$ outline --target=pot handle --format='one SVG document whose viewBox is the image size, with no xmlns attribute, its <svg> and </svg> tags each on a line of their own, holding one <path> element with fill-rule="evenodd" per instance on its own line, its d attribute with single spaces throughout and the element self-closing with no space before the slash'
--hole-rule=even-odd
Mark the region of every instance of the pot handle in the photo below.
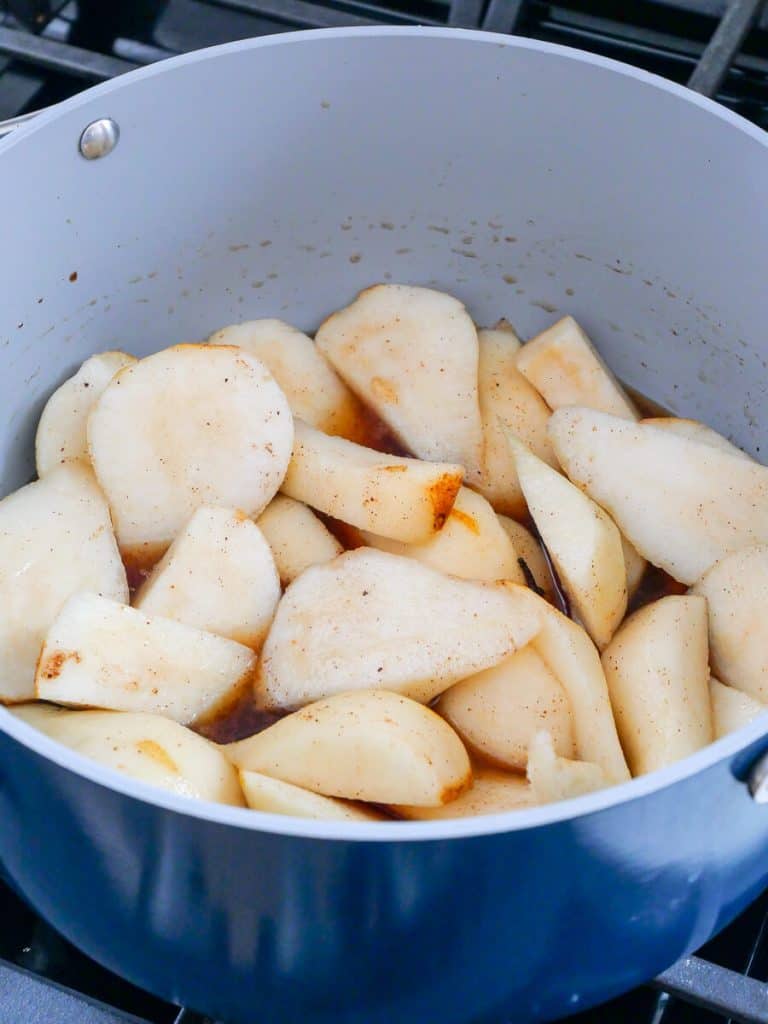
<svg viewBox="0 0 768 1024">
<path fill-rule="evenodd" d="M 120 133 L 119 125 L 113 118 L 103 117 L 90 122 L 82 131 L 78 140 L 78 149 L 81 156 L 88 161 L 99 159 L 110 154 L 119 141 Z M 0 121 L 0 141 L 18 128 L 28 123 L 49 108 L 40 109 L 5 121 Z"/>
</svg>

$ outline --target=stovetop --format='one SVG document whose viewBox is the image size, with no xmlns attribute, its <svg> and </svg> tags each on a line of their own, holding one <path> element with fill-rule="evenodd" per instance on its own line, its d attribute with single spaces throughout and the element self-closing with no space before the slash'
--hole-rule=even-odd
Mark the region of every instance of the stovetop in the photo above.
<svg viewBox="0 0 768 1024">
<path fill-rule="evenodd" d="M 768 130 L 768 6 L 765 0 L 566 0 L 549 4 L 540 0 L 243 0 L 0 0 L 0 121 L 54 103 L 94 83 L 186 50 L 246 37 L 295 29 L 384 23 L 446 25 L 520 34 L 579 47 L 635 64 L 708 94 Z M 213 1024 L 190 1010 L 164 1003 L 100 968 L 64 941 L 0 881 L 0 1024 Z M 768 1024 L 768 932 L 768 892 L 694 958 L 680 963 L 653 983 L 600 1008 L 569 1019 L 576 1024 L 721 1024 L 726 1021 Z"/>
</svg>

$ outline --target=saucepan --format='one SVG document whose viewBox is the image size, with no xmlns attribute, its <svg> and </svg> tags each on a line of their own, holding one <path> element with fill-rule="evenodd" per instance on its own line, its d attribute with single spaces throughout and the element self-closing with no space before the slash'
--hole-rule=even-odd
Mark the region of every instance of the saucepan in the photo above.
<svg viewBox="0 0 768 1024">
<path fill-rule="evenodd" d="M 290 34 L 237 43 L 179 57 L 95 88 L 31 120 L 0 142 L 0 438 L 3 494 L 31 476 L 33 428 L 45 397 L 93 351 L 122 347 L 139 355 L 249 317 L 286 315 L 310 332 L 332 310 L 372 282 L 393 280 L 434 286 L 459 296 L 481 324 L 506 316 L 528 337 L 567 310 L 586 326 L 622 380 L 680 415 L 701 418 L 756 456 L 766 441 L 768 220 L 766 135 L 730 112 L 676 85 L 606 59 L 533 41 L 449 30 L 376 28 Z M 759 803 L 768 735 L 762 718 L 675 765 L 611 789 L 550 806 L 445 822 L 321 823 L 176 798 L 87 761 L 2 711 L 0 715 L 0 860 L 16 887 L 53 926 L 92 957 L 150 991 L 228 1022 L 479 1022 L 548 1020 L 604 1000 L 657 974 L 728 923 L 768 883 L 768 809 Z"/>
</svg>

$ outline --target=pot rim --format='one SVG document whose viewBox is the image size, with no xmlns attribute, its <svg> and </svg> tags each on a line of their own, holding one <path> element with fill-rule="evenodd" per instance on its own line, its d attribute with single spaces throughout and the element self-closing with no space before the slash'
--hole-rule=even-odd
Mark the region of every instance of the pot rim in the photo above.
<svg viewBox="0 0 768 1024">
<path fill-rule="evenodd" d="M 221 825 L 259 833 L 264 832 L 309 839 L 344 841 L 415 842 L 466 838 L 538 828 L 593 814 L 655 793 L 733 757 L 768 733 L 768 718 L 764 713 L 746 726 L 678 762 L 639 778 L 587 795 L 543 806 L 469 818 L 449 819 L 439 821 L 329 822 L 290 817 L 183 797 L 122 774 L 70 750 L 0 707 L 0 730 L 24 746 L 69 771 L 123 795 L 169 811 Z M 170 73 L 180 66 L 216 59 L 230 53 L 276 46 L 322 43 L 327 38 L 398 37 L 441 38 L 458 45 L 466 42 L 534 51 L 596 67 L 629 77 L 707 111 L 768 149 L 768 134 L 737 114 L 683 86 L 618 61 L 573 48 L 532 39 L 444 27 L 374 26 L 292 32 L 237 41 L 169 58 L 98 85 L 44 111 L 0 141 L 0 156 L 62 117 L 88 107 L 93 108 L 87 119 L 109 113 L 97 110 L 112 93 L 131 87 L 134 81 Z"/>
</svg>

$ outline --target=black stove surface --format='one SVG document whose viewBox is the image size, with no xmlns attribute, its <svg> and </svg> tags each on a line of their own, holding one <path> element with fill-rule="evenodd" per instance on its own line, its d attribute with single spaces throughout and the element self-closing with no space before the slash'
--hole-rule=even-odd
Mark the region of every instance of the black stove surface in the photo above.
<svg viewBox="0 0 768 1024">
<path fill-rule="evenodd" d="M 246 37 L 295 29 L 382 23 L 448 25 L 519 34 L 580 47 L 640 66 L 710 95 L 768 130 L 768 11 L 765 0 L 562 0 L 553 4 L 536 0 L 251 0 L 0 0 L 0 121 L 52 104 L 98 81 L 187 50 Z M 194 1012 L 162 1002 L 102 969 L 65 942 L 0 881 L 0 1024 L 210 1024 Z M 715 940 L 651 984 L 600 1008 L 569 1019 L 578 1024 L 721 1024 L 727 1020 L 768 1024 L 768 892 Z"/>
</svg>

